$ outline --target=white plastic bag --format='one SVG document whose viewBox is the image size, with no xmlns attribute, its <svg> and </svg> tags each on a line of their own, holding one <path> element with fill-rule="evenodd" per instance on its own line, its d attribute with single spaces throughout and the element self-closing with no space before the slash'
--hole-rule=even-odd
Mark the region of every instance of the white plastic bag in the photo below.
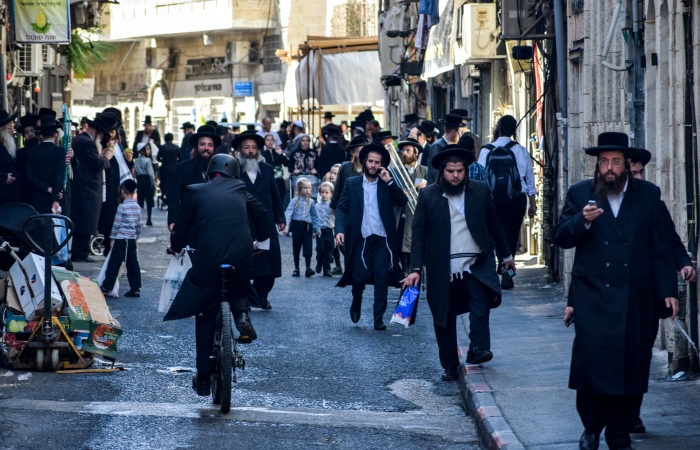
<svg viewBox="0 0 700 450">
<path fill-rule="evenodd" d="M 65 221 L 62 219 L 53 218 L 54 228 L 54 232 L 56 239 L 56 245 L 64 242 L 67 236 Z M 52 256 L 52 265 L 59 265 L 68 262 L 69 256 L 68 244 L 58 252 Z"/>
<path fill-rule="evenodd" d="M 115 298 L 119 296 L 119 279 L 125 270 L 125 262 L 122 262 L 121 266 L 118 273 L 113 289 L 106 294 L 106 296 Z M 101 286 L 105 278 L 106 271 L 112 252 L 109 253 L 101 269 L 97 279 L 98 284 Z"/>
<path fill-rule="evenodd" d="M 186 251 L 183 256 L 176 255 L 171 257 L 170 263 L 164 277 L 160 298 L 158 311 L 165 314 L 169 309 L 182 284 L 187 273 L 191 267 L 191 261 L 188 253 Z"/>
</svg>

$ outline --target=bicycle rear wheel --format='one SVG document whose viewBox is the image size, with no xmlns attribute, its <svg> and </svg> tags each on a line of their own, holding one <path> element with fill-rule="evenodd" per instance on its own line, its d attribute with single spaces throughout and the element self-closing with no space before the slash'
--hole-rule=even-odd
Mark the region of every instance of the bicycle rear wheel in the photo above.
<svg viewBox="0 0 700 450">
<path fill-rule="evenodd" d="M 232 387 L 233 353 L 233 340 L 232 317 L 229 302 L 222 302 L 220 315 L 221 319 L 221 337 L 219 350 L 217 356 L 217 371 L 218 381 L 217 386 L 221 412 L 226 413 L 230 412 Z"/>
</svg>

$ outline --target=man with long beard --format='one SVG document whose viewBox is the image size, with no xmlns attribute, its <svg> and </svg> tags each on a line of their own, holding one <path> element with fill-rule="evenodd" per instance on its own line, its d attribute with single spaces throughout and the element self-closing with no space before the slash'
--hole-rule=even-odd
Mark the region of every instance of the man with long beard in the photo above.
<svg viewBox="0 0 700 450">
<path fill-rule="evenodd" d="M 14 139 L 14 121 L 16 115 L 10 116 L 6 110 L 0 110 L 0 205 L 5 203 L 21 201 L 22 193 L 23 176 L 18 171 L 16 165 L 16 143 Z"/>
<path fill-rule="evenodd" d="M 254 131 L 246 131 L 236 136 L 232 143 L 232 148 L 239 150 L 240 154 L 238 160 L 241 166 L 241 174 L 240 179 L 245 182 L 248 193 L 253 196 L 264 205 L 268 212 L 270 235 L 270 250 L 257 254 L 254 258 L 253 285 L 258 295 L 261 309 L 272 309 L 268 296 L 274 285 L 275 279 L 281 277 L 281 250 L 277 231 L 283 231 L 286 227 L 284 209 L 274 176 L 274 168 L 260 159 L 260 152 L 264 145 L 264 139 Z"/>
<path fill-rule="evenodd" d="M 668 239 L 664 229 L 660 189 L 651 183 L 630 177 L 628 159 L 640 151 L 629 146 L 627 134 L 608 131 L 598 136 L 598 145 L 585 150 L 588 155 L 597 157 L 597 170 L 594 179 L 581 181 L 569 188 L 560 220 L 553 230 L 553 240 L 560 248 L 576 248 L 563 323 L 568 327 L 573 320 L 575 332 L 568 387 L 577 391 L 576 406 L 584 427 L 578 446 L 584 450 L 599 449 L 599 435 L 605 427 L 605 439 L 610 449 L 630 449 L 631 442 L 629 434 L 637 418 L 642 395 L 647 391 L 656 317 L 675 317 L 678 310 L 678 287 Z"/>
<path fill-rule="evenodd" d="M 372 143 L 363 147 L 358 156 L 363 168 L 363 176 L 350 178 L 346 182 L 336 209 L 335 238 L 337 246 L 345 246 L 345 255 L 346 269 L 337 286 L 342 287 L 352 284 L 352 303 L 350 309 L 350 316 L 353 323 L 357 323 L 360 319 L 362 298 L 365 287 L 373 278 L 374 288 L 374 300 L 373 317 L 375 330 L 386 330 L 383 317 L 387 307 L 388 286 L 398 287 L 403 274 L 400 269 L 399 260 L 401 248 L 398 241 L 396 218 L 394 214 L 394 206 L 403 207 L 408 201 L 407 197 L 394 181 L 386 168 L 390 163 L 390 154 L 382 144 Z"/>
<path fill-rule="evenodd" d="M 188 186 L 207 182 L 206 173 L 209 162 L 212 157 L 216 152 L 216 148 L 221 144 L 221 138 L 218 136 L 214 127 L 205 125 L 198 128 L 197 132 L 190 136 L 189 143 L 192 148 L 190 158 L 179 163 L 177 167 L 171 190 L 168 194 L 168 215 L 167 220 L 169 230 L 172 232 L 174 224 L 177 218 L 181 203 L 186 194 Z M 188 243 L 193 246 L 193 242 Z"/>
<path fill-rule="evenodd" d="M 427 167 L 418 164 L 418 156 L 423 150 L 417 140 L 409 137 L 398 143 L 398 148 L 401 155 L 401 159 L 411 180 L 418 192 L 428 184 L 426 179 L 428 171 Z M 412 234 L 412 228 L 414 213 L 407 206 L 403 213 L 405 220 L 402 243 L 401 266 L 406 274 L 410 269 L 410 257 Z M 421 180 L 417 184 L 416 180 Z"/>
<path fill-rule="evenodd" d="M 475 155 L 458 145 L 452 144 L 444 147 L 430 161 L 438 172 L 437 182 L 420 190 L 413 221 L 410 264 L 411 272 L 403 282 L 405 287 L 419 285 L 423 265 L 430 276 L 427 291 L 427 300 L 432 312 L 441 365 L 444 369 L 443 381 L 457 380 L 459 366 L 456 325 L 458 315 L 470 312 L 470 343 L 466 363 L 479 364 L 491 360 L 489 318 L 490 310 L 499 306 L 501 301 L 501 290 L 495 264 L 494 251 L 503 258 L 506 270 L 514 270 L 515 266 L 488 187 L 484 182 L 469 180 L 468 167 L 475 159 Z"/>
</svg>

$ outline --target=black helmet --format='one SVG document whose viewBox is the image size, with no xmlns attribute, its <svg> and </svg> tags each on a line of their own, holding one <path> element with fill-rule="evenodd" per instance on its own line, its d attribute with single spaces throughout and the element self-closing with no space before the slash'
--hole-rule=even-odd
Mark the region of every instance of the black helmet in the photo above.
<svg viewBox="0 0 700 450">
<path fill-rule="evenodd" d="M 239 178 L 240 174 L 240 164 L 235 158 L 227 154 L 217 154 L 210 159 L 207 170 L 207 175 L 208 177 L 216 173 L 220 174 L 229 178 Z"/>
</svg>

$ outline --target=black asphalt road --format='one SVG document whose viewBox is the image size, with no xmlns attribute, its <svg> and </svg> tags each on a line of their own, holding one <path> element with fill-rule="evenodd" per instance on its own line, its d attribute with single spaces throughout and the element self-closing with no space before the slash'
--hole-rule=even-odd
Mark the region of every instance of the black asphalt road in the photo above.
<svg viewBox="0 0 700 450">
<path fill-rule="evenodd" d="M 164 212 L 155 212 L 154 227 L 146 228 L 138 247 L 144 284 L 141 299 L 108 299 L 112 312 L 124 328 L 118 363 L 128 370 L 111 374 L 60 375 L 34 372 L 30 380 L 18 381 L 23 371 L 0 377 L 0 449 L 35 449 L 46 445 L 56 449 L 265 448 L 299 449 L 323 446 L 346 449 L 398 448 L 402 449 L 479 448 L 472 422 L 463 414 L 456 382 L 442 383 L 430 312 L 425 301 L 420 302 L 417 324 L 407 329 L 394 323 L 384 332 L 373 331 L 371 313 L 371 288 L 365 298 L 362 321 L 355 326 L 349 319 L 350 290 L 333 287 L 339 278 L 292 278 L 291 238 L 282 237 L 284 273 L 271 294 L 272 311 L 253 310 L 251 317 L 261 339 L 242 348 L 247 365 L 234 388 L 232 413 L 223 416 L 211 405 L 210 398 L 197 397 L 191 388 L 191 377 L 194 372 L 194 319 L 165 323 L 157 310 L 162 278 L 169 261 L 164 252 L 168 242 Z M 96 278 L 101 262 L 75 265 L 83 275 Z M 397 300 L 398 290 L 390 290 L 390 301 Z M 126 279 L 122 278 L 121 294 L 129 288 Z M 384 321 L 390 320 L 391 305 Z"/>
</svg>

